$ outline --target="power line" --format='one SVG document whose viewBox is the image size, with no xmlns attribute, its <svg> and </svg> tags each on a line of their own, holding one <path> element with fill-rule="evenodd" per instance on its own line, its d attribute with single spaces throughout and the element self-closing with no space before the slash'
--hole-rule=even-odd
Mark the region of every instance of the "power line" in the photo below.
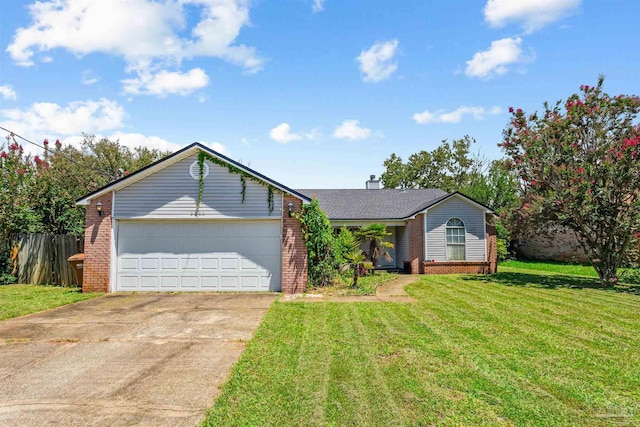
<svg viewBox="0 0 640 427">
<path fill-rule="evenodd" d="M 5 131 L 10 134 L 6 137 L 7 140 L 12 139 L 17 145 L 17 141 L 15 141 L 15 136 L 22 140 L 35 146 L 40 148 L 49 153 L 53 155 L 60 155 L 72 163 L 76 164 L 76 165 L 89 170 L 87 166 L 61 153 L 57 153 L 53 151 L 44 145 L 39 144 L 27 139 L 24 137 L 10 130 L 0 126 L 0 129 Z M 105 171 L 90 169 L 94 172 L 97 172 L 102 175 L 112 180 L 118 178 L 117 176 L 113 176 L 112 174 Z"/>
</svg>

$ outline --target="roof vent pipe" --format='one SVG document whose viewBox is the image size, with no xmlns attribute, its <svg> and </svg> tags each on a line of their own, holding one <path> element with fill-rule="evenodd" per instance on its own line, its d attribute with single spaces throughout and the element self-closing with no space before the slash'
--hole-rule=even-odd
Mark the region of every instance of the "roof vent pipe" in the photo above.
<svg viewBox="0 0 640 427">
<path fill-rule="evenodd" d="M 365 187 L 367 190 L 380 189 L 380 180 L 375 180 L 376 176 L 374 175 L 370 175 L 370 180 L 366 181 L 366 187 Z"/>
</svg>

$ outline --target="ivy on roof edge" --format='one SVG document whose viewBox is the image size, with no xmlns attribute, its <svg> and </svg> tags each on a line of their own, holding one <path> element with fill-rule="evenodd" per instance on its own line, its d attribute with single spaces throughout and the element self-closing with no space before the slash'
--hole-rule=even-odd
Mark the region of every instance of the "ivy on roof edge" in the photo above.
<svg viewBox="0 0 640 427">
<path fill-rule="evenodd" d="M 259 178 L 252 175 L 230 163 L 224 161 L 200 149 L 198 152 L 199 180 L 199 188 L 197 206 L 199 209 L 203 197 L 204 175 L 204 162 L 207 160 L 222 167 L 226 167 L 230 173 L 235 173 L 240 175 L 241 185 L 242 185 L 241 196 L 242 196 L 241 203 L 244 203 L 246 194 L 246 178 L 250 179 L 262 185 L 267 186 L 268 190 L 268 196 L 267 198 L 270 215 L 274 209 L 274 204 L 273 197 L 274 191 L 279 191 L 278 189 L 269 183 Z"/>
</svg>

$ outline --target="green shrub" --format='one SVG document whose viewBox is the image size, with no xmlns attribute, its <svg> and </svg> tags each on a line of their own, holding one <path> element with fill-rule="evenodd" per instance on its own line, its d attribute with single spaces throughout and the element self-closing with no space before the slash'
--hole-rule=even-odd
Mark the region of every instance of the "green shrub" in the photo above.
<svg viewBox="0 0 640 427">
<path fill-rule="evenodd" d="M 507 260 L 509 255 L 508 248 L 507 240 L 505 239 L 498 238 L 497 241 L 497 255 L 498 261 L 502 261 Z"/>
</svg>

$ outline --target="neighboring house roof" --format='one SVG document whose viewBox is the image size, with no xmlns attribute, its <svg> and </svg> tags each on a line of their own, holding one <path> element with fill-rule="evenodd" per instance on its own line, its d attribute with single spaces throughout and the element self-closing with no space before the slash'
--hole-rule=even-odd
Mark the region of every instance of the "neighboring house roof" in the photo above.
<svg viewBox="0 0 640 427">
<path fill-rule="evenodd" d="M 494 213 L 491 209 L 458 192 L 448 193 L 439 189 L 302 189 L 296 190 L 310 198 L 317 198 L 320 206 L 327 216 L 332 220 L 397 220 L 409 218 L 452 197 L 458 196 L 484 209 L 489 213 Z"/>
<path fill-rule="evenodd" d="M 195 154 L 201 150 L 232 165 L 286 193 L 290 194 L 298 198 L 304 202 L 311 202 L 310 198 L 271 179 L 197 142 L 173 153 L 131 174 L 117 180 L 95 191 L 84 196 L 75 202 L 79 205 L 86 205 L 90 204 L 92 199 L 99 197 L 112 191 L 116 191 L 126 187 L 168 166 Z"/>
</svg>

